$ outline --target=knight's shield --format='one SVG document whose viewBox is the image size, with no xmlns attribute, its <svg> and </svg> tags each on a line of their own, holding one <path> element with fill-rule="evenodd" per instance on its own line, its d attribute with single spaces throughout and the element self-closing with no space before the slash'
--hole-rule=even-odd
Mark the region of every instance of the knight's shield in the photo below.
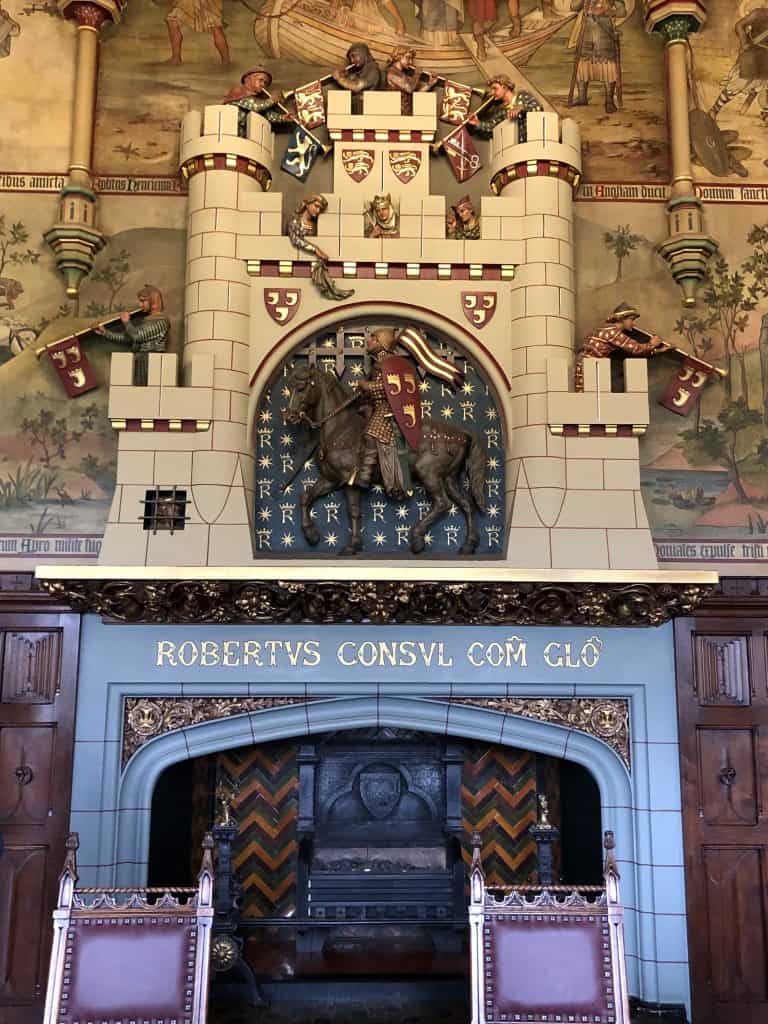
<svg viewBox="0 0 768 1024">
<path fill-rule="evenodd" d="M 360 796 L 365 807 L 374 818 L 381 820 L 389 817 L 399 802 L 401 794 L 401 775 L 395 771 L 380 770 L 360 772 Z"/>
<path fill-rule="evenodd" d="M 422 424 L 422 414 L 417 375 L 414 365 L 403 356 L 389 356 L 381 363 L 382 380 L 390 408 L 407 444 L 411 449 L 418 450 L 421 442 Z"/>
</svg>

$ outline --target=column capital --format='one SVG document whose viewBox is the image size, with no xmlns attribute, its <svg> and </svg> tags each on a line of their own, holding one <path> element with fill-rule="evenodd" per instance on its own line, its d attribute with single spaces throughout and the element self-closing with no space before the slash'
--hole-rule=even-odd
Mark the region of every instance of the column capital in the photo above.
<svg viewBox="0 0 768 1024">
<path fill-rule="evenodd" d="M 98 32 L 106 22 L 110 21 L 116 24 L 120 21 L 121 15 L 127 0 L 58 0 L 58 8 L 64 18 L 75 21 L 79 27 L 93 28 Z"/>
<path fill-rule="evenodd" d="M 667 42 L 688 38 L 689 34 L 699 31 L 706 21 L 707 12 L 704 0 L 645 0 L 644 7 L 645 24 L 647 32 L 657 32 L 665 36 Z"/>
</svg>

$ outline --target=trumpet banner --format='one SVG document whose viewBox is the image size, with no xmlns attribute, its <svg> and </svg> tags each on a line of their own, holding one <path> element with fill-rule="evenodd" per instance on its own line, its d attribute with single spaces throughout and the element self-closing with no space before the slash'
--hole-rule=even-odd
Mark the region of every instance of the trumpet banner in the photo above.
<svg viewBox="0 0 768 1024">
<path fill-rule="evenodd" d="M 45 352 L 65 389 L 70 399 L 98 388 L 98 384 L 92 367 L 84 353 L 78 339 L 74 337 L 60 341 L 57 345 L 46 348 Z"/>
<path fill-rule="evenodd" d="M 715 372 L 715 368 L 692 358 L 684 360 L 678 368 L 674 377 L 670 381 L 663 395 L 659 400 L 659 404 L 670 412 L 680 416 L 686 416 L 695 406 L 708 382 Z"/>
</svg>

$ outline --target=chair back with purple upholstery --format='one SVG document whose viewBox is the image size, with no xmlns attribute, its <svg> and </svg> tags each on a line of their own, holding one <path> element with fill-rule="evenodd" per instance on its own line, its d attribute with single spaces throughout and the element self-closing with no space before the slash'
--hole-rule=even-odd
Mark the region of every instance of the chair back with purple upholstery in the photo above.
<svg viewBox="0 0 768 1024">
<path fill-rule="evenodd" d="M 473 837 L 474 848 L 470 879 L 470 935 L 472 1002 L 472 1024 L 512 1024 L 516 1022 L 588 1022 L 592 1024 L 629 1024 L 622 909 L 619 897 L 619 877 L 613 853 L 613 833 L 605 833 L 606 856 L 603 886 L 552 886 L 486 887 L 479 849 L 479 837 Z"/>
<path fill-rule="evenodd" d="M 77 833 L 71 833 L 67 843 L 68 854 L 60 880 L 58 904 L 53 914 L 54 933 L 43 1024 L 105 1024 L 206 1024 L 211 927 L 213 919 L 213 891 L 212 838 L 208 834 L 203 841 L 203 858 L 197 887 L 144 889 L 78 888 L 75 855 L 78 845 Z"/>
</svg>

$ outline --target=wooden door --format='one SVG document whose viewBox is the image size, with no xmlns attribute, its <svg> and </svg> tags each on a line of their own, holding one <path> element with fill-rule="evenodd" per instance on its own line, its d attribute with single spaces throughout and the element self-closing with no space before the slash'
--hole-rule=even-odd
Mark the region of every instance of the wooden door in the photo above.
<svg viewBox="0 0 768 1024">
<path fill-rule="evenodd" d="M 680 743 L 683 797 L 689 948 L 695 1024 L 766 1024 L 768 1013 L 768 603 L 747 617 L 724 616 L 721 610 L 676 622 Z"/>
<path fill-rule="evenodd" d="M 4 845 L 0 858 L 0 1020 L 5 1024 L 37 1024 L 42 1018 L 50 944 L 50 919 L 69 821 L 79 628 L 79 615 L 42 612 L 38 602 L 33 611 L 3 612 L 5 601 L 0 602 L 0 836 Z"/>
</svg>

